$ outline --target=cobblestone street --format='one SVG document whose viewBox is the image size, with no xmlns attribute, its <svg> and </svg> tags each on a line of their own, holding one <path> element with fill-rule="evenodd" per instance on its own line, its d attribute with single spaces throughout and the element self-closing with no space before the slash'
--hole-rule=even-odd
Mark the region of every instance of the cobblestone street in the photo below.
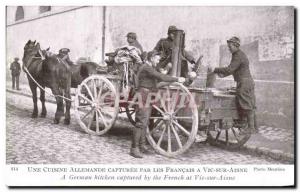
<svg viewBox="0 0 300 192">
<path fill-rule="evenodd" d="M 224 150 L 204 144 L 196 143 L 185 153 L 175 158 L 168 158 L 154 153 L 154 151 L 150 154 L 146 154 L 143 159 L 135 159 L 129 155 L 130 141 L 130 125 L 126 122 L 122 121 L 118 121 L 116 126 L 108 133 L 102 136 L 97 136 L 89 135 L 82 131 L 77 124 L 72 110 L 72 122 L 68 127 L 62 123 L 58 125 L 52 123 L 56 106 L 54 104 L 46 103 L 48 114 L 46 118 L 31 119 L 32 102 L 31 98 L 10 93 L 7 92 L 6 111 L 7 134 L 6 135 L 6 159 L 8 164 L 144 164 L 142 163 L 150 164 L 274 164 L 285 163 L 263 156 L 254 156 L 242 151 L 232 152 Z"/>
</svg>

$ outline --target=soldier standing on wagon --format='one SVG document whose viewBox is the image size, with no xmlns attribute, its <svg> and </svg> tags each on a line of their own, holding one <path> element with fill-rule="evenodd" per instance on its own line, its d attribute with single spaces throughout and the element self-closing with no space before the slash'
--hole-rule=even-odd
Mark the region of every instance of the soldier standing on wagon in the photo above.
<svg viewBox="0 0 300 192">
<path fill-rule="evenodd" d="M 172 49 L 175 37 L 175 32 L 178 30 L 177 27 L 172 25 L 173 26 L 169 26 L 168 31 L 168 36 L 167 38 L 163 38 L 159 40 L 154 49 L 154 51 L 159 52 L 161 55 L 161 59 L 157 67 L 159 69 L 167 67 L 169 68 L 172 67 L 167 64 L 171 63 L 172 52 Z M 197 66 L 195 66 L 196 62 L 194 58 L 194 57 L 184 50 L 183 53 L 184 60 L 183 60 L 181 68 L 181 76 L 186 78 L 188 74 L 188 65 L 187 61 L 188 61 L 192 64 L 194 64 L 194 68 L 197 68 Z"/>
<path fill-rule="evenodd" d="M 12 78 L 12 89 L 15 89 L 16 86 L 17 90 L 20 90 L 19 85 L 19 78 L 21 71 L 20 63 L 18 62 L 19 58 L 15 57 L 17 58 L 14 58 L 14 62 L 11 63 L 10 67 Z"/>
<path fill-rule="evenodd" d="M 158 62 L 160 58 L 158 54 L 153 52 L 149 52 L 147 56 L 147 60 L 144 65 L 141 66 L 137 74 L 137 93 L 135 93 L 140 95 L 142 99 L 137 106 L 136 113 L 135 117 L 136 123 L 134 130 L 133 129 L 132 144 L 130 154 L 131 155 L 136 158 L 142 158 L 140 148 L 144 148 L 145 142 L 141 141 L 143 136 L 142 137 L 143 132 L 147 127 L 149 123 L 149 119 L 151 115 L 151 106 L 152 105 L 148 106 L 147 99 L 151 91 L 155 91 L 156 87 L 157 80 L 168 82 L 176 82 L 176 81 L 181 83 L 185 82 L 185 78 L 181 77 L 172 77 L 168 75 L 165 75 L 159 72 L 155 69 Z"/>
<path fill-rule="evenodd" d="M 245 120 L 248 124 L 248 128 L 242 130 L 240 134 L 249 134 L 254 133 L 258 130 L 256 128 L 255 115 L 256 103 L 255 99 L 254 86 L 254 81 L 251 75 L 249 65 L 249 61 L 247 57 L 244 52 L 239 49 L 240 45 L 240 39 L 237 37 L 233 37 L 226 41 L 229 49 L 232 54 L 232 58 L 230 64 L 226 67 L 216 68 L 212 71 L 224 77 L 225 76 L 233 75 L 234 79 L 237 83 L 236 95 L 237 101 L 237 105 L 241 122 L 240 121 L 240 126 Z"/>
</svg>

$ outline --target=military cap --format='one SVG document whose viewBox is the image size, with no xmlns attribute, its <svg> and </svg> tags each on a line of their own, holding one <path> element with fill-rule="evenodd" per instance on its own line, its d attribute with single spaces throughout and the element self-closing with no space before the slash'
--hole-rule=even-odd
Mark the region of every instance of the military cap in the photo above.
<svg viewBox="0 0 300 192">
<path fill-rule="evenodd" d="M 169 25 L 168 31 L 168 35 L 170 33 L 178 30 L 176 26 L 172 25 L 170 27 Z"/>
<path fill-rule="evenodd" d="M 129 37 L 133 39 L 137 39 L 137 37 L 136 33 L 132 32 L 130 32 L 125 36 L 128 37 Z"/>
<path fill-rule="evenodd" d="M 240 46 L 240 39 L 238 37 L 234 36 L 235 37 L 231 37 L 228 41 L 227 39 L 227 43 L 231 42 L 232 43 L 236 44 L 236 45 Z"/>
<path fill-rule="evenodd" d="M 14 60 L 18 61 L 20 59 L 17 57 L 15 57 Z"/>
<path fill-rule="evenodd" d="M 70 49 L 66 48 L 63 48 L 59 50 L 59 53 L 65 53 L 66 54 L 70 52 Z"/>
</svg>

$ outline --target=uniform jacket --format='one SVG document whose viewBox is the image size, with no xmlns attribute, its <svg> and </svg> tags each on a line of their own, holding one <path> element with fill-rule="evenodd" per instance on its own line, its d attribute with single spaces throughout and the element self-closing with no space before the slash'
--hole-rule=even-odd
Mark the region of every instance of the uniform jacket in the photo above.
<svg viewBox="0 0 300 192">
<path fill-rule="evenodd" d="M 249 61 L 247 57 L 243 51 L 239 50 L 235 51 L 237 52 L 232 53 L 232 58 L 230 63 L 228 67 L 215 68 L 214 72 L 223 74 L 224 76 L 233 75 L 234 79 L 236 82 L 240 82 L 243 78 L 247 78 L 252 80 L 252 77 L 250 73 L 249 65 Z"/>
<path fill-rule="evenodd" d="M 12 75 L 15 76 L 19 75 L 21 70 L 20 63 L 19 63 L 15 61 L 12 63 L 11 62 L 10 68 Z"/>
<path fill-rule="evenodd" d="M 169 38 L 163 38 L 159 40 L 154 49 L 155 51 L 160 52 L 161 56 L 161 61 L 159 65 L 157 66 L 158 68 L 163 67 L 164 67 L 170 62 L 171 62 L 172 51 L 173 41 Z M 183 54 L 184 59 L 185 59 L 191 63 L 195 63 L 195 60 L 192 55 L 188 54 L 184 49 Z"/>
<path fill-rule="evenodd" d="M 232 54 L 232 59 L 230 65 L 226 67 L 219 68 L 215 68 L 214 72 L 216 73 L 220 73 L 226 76 L 231 75 L 233 75 L 234 79 L 237 83 L 236 93 L 237 101 L 236 99 L 238 108 L 246 110 L 255 110 L 256 108 L 256 102 L 254 90 L 254 82 L 250 73 L 249 65 L 249 61 L 246 55 L 240 50 L 237 51 L 233 53 Z"/>
<path fill-rule="evenodd" d="M 74 65 L 74 64 L 70 59 L 68 54 L 60 54 L 59 52 L 58 57 L 67 62 L 68 65 Z"/>
<path fill-rule="evenodd" d="M 138 88 L 142 87 L 143 88 L 151 89 L 155 89 L 157 81 L 174 82 L 178 80 L 176 79 L 178 78 L 167 75 L 161 73 L 157 71 L 152 67 L 147 64 L 145 64 L 141 66 L 137 74 L 137 78 L 138 82 L 136 83 Z"/>
<path fill-rule="evenodd" d="M 143 49 L 140 43 L 136 40 L 133 42 L 128 44 L 131 46 L 133 46 L 137 48 L 142 52 L 140 53 L 143 53 Z"/>
</svg>

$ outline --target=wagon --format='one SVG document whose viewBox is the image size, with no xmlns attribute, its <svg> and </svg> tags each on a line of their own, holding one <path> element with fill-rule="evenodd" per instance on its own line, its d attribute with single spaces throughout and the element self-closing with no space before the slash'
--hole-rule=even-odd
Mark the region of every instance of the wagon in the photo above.
<svg viewBox="0 0 300 192">
<path fill-rule="evenodd" d="M 250 135 L 240 135 L 241 127 L 236 127 L 234 122 L 238 120 L 238 112 L 236 107 L 235 94 L 235 90 L 231 89 L 223 89 L 188 87 L 179 83 L 167 83 L 161 82 L 158 91 L 154 92 L 151 104 L 152 108 L 152 112 L 149 125 L 146 131 L 146 136 L 149 143 L 157 153 L 170 157 L 173 157 L 186 152 L 200 135 L 205 135 L 207 139 L 204 141 L 213 145 L 227 149 L 236 149 L 242 146 L 250 137 Z M 128 69 L 126 74 L 121 75 L 102 74 L 93 75 L 88 77 L 78 86 L 75 98 L 75 116 L 81 128 L 89 134 L 98 135 L 103 135 L 112 128 L 119 114 L 126 113 L 129 120 L 134 126 L 135 118 L 136 95 L 133 85 L 129 83 Z M 172 56 L 173 69 L 170 75 L 179 76 L 181 67 L 181 58 L 180 56 L 184 42 L 184 31 L 178 30 L 176 36 Z M 130 63 L 125 62 L 124 67 L 131 70 Z"/>
</svg>

